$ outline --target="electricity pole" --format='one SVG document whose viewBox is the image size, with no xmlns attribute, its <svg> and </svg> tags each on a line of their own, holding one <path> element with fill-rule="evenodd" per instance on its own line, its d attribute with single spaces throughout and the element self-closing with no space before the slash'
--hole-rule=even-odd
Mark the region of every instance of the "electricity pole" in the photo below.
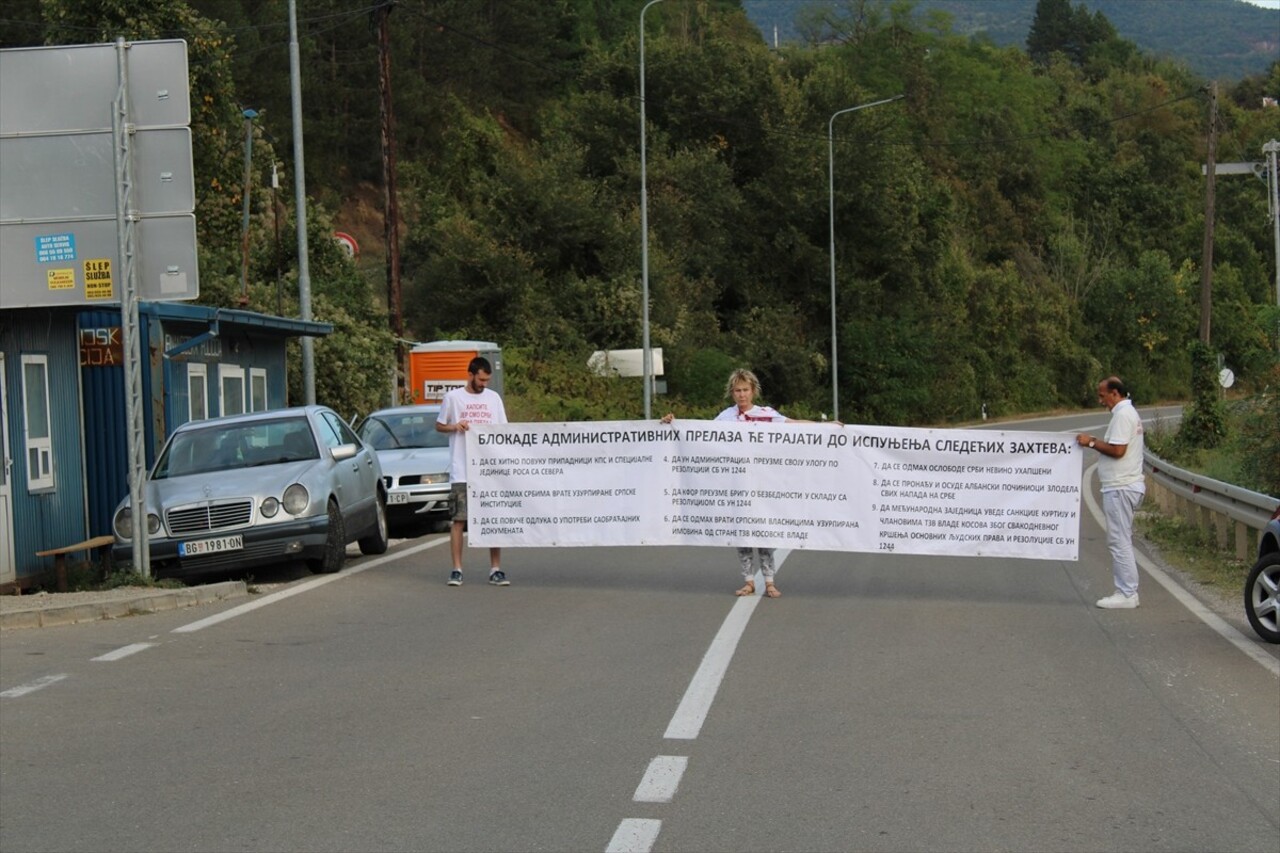
<svg viewBox="0 0 1280 853">
<path fill-rule="evenodd" d="M 1202 259 L 1199 340 L 1207 346 L 1210 342 L 1211 311 L 1212 305 L 1212 274 L 1215 216 L 1215 188 L 1218 109 L 1218 94 L 1216 80 L 1209 87 L 1210 107 L 1207 153 L 1204 244 Z"/>
<path fill-rule="evenodd" d="M 381 141 L 384 188 L 384 236 L 386 247 L 387 300 L 391 329 L 395 337 L 396 370 L 396 397 L 391 404 L 398 404 L 402 385 L 403 344 L 404 332 L 402 310 L 398 232 L 398 207 L 396 181 L 395 130 L 392 97 L 390 65 L 389 17 L 395 0 L 386 0 L 376 10 L 378 26 L 380 110 Z"/>
</svg>

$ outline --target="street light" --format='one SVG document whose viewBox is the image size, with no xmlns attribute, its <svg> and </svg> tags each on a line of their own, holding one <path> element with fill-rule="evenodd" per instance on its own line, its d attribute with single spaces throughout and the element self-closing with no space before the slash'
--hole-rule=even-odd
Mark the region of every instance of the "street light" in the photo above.
<svg viewBox="0 0 1280 853">
<path fill-rule="evenodd" d="M 644 392 L 643 397 L 645 420 L 651 419 L 651 396 L 653 377 L 652 351 L 650 344 L 648 255 L 646 145 L 644 18 L 648 8 L 663 0 L 650 0 L 642 8 L 639 18 L 639 58 L 640 144 L 641 210 L 642 251 L 642 336 Z"/>
<path fill-rule="evenodd" d="M 828 135 L 829 163 L 829 237 L 831 325 L 832 334 L 831 349 L 831 363 L 833 419 L 839 421 L 838 384 L 836 288 L 834 209 L 834 154 L 833 133 L 834 119 L 840 115 L 888 103 L 902 99 L 906 95 L 900 95 L 836 111 L 829 120 Z"/>
</svg>

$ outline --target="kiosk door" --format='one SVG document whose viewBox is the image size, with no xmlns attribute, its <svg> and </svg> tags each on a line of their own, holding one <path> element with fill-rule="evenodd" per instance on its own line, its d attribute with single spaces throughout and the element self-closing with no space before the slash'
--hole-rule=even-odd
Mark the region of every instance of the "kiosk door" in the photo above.
<svg viewBox="0 0 1280 853">
<path fill-rule="evenodd" d="M 16 561 L 13 532 L 11 470 L 12 462 L 7 424 L 6 407 L 5 356 L 0 352 L 0 584 L 16 581 Z"/>
</svg>

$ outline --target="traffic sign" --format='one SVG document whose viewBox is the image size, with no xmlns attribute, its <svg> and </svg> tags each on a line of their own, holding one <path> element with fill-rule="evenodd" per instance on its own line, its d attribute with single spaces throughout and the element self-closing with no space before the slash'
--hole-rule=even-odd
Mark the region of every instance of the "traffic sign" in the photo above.
<svg viewBox="0 0 1280 853">
<path fill-rule="evenodd" d="M 0 256 L 4 269 L 4 287 L 0 289 L 0 309 L 119 302 L 136 279 L 136 297 L 150 301 L 195 299 L 199 293 L 194 209 L 195 203 L 186 43 L 180 39 L 141 42 L 0 50 Z M 123 70 L 128 93 L 127 131 L 113 126 Z M 119 243 L 129 240 L 137 278 L 127 280 Z M 117 172 L 117 145 L 129 152 L 127 194 Z M 122 237 L 118 197 L 126 198 L 128 224 Z"/>
<path fill-rule="evenodd" d="M 0 185 L 6 190 L 0 197 L 0 221 L 23 219 L 71 219 L 101 216 L 115 216 L 117 200 L 112 133 L 102 131 L 61 135 L 0 137 Z M 140 214 L 193 212 L 195 201 L 190 129 L 184 128 L 139 129 L 132 137 L 134 168 L 133 209 Z"/>
<path fill-rule="evenodd" d="M 119 85 L 117 49 L 114 44 L 81 45 L 7 49 L 0 52 L 0 134 L 27 133 L 112 129 L 113 104 Z M 184 126 L 191 124 L 186 42 L 181 40 L 135 41 L 128 46 L 129 107 L 131 123 L 139 127 Z"/>
<path fill-rule="evenodd" d="M 121 301 L 123 267 L 119 258 L 116 222 L 113 218 L 88 221 L 48 223 L 16 223 L 0 225 L 0 254 L 4 268 L 4 286 L 0 288 L 0 309 Z M 135 226 L 138 299 L 152 301 L 193 300 L 198 294 L 195 219 L 193 213 L 142 218 Z"/>
</svg>

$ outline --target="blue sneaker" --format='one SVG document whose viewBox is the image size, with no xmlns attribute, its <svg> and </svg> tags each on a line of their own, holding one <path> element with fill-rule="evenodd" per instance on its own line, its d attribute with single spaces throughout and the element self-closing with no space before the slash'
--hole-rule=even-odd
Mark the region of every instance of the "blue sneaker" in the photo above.
<svg viewBox="0 0 1280 853">
<path fill-rule="evenodd" d="M 455 570 L 450 573 L 448 584 L 450 586 L 461 586 L 463 582 L 462 571 Z"/>
<path fill-rule="evenodd" d="M 501 586 L 507 586 L 511 584 L 507 579 L 504 572 L 500 570 L 495 570 L 490 573 L 488 581 L 490 585 Z"/>
</svg>

